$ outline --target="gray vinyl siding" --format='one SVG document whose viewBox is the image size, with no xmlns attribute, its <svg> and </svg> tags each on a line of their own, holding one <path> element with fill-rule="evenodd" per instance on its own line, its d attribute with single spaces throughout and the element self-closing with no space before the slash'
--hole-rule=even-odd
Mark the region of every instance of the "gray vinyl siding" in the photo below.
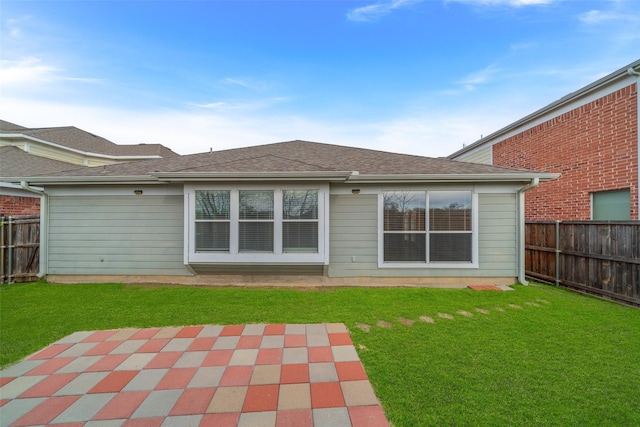
<svg viewBox="0 0 640 427">
<path fill-rule="evenodd" d="M 183 264 L 183 238 L 184 234 L 183 215 L 183 197 L 177 195 L 124 196 L 53 196 L 49 198 L 49 223 L 48 274 L 67 275 L 185 275 L 190 273 Z"/>
<path fill-rule="evenodd" d="M 330 220 L 331 227 L 330 236 L 330 256 L 329 277 L 353 277 L 357 276 L 386 277 L 516 277 L 516 194 L 479 194 L 478 199 L 478 234 L 479 268 L 421 268 L 411 269 L 389 268 L 378 268 L 378 199 L 376 195 L 331 195 Z"/>
<path fill-rule="evenodd" d="M 492 148 L 493 147 L 489 146 L 476 151 L 474 151 L 461 157 L 457 159 L 465 162 L 492 165 Z"/>
</svg>

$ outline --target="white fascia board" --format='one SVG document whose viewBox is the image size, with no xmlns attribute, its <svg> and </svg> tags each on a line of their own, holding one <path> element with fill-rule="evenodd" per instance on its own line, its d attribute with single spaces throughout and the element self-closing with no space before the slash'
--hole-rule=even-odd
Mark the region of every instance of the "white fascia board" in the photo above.
<svg viewBox="0 0 640 427">
<path fill-rule="evenodd" d="M 353 183 L 371 183 L 375 184 L 399 182 L 408 183 L 420 183 L 431 182 L 435 183 L 458 182 L 513 182 L 530 181 L 535 178 L 539 178 L 541 182 L 558 178 L 561 174 L 553 173 L 524 173 L 505 173 L 471 174 L 436 174 L 386 175 L 365 175 L 353 176 L 346 182 Z"/>
<path fill-rule="evenodd" d="M 344 181 L 353 176 L 357 175 L 357 172 L 349 171 L 316 171 L 314 172 L 225 172 L 217 173 L 203 172 L 185 173 L 159 172 L 150 174 L 154 177 L 165 182 L 200 182 L 223 181 L 249 181 L 264 180 L 287 181 Z"/>
<path fill-rule="evenodd" d="M 17 177 L 1 178 L 7 182 L 20 182 L 24 181 L 32 185 L 41 186 L 45 185 L 49 186 L 54 185 L 75 185 L 98 184 L 167 184 L 147 176 L 102 176 L 98 177 L 90 176 L 74 176 L 70 177 Z"/>
<path fill-rule="evenodd" d="M 27 135 L 17 133 L 11 134 L 6 134 L 0 133 L 0 138 L 21 138 L 41 144 L 77 154 L 84 156 L 114 160 L 135 160 L 158 159 L 163 157 L 159 155 L 138 155 L 120 156 L 103 154 L 84 151 L 76 149 L 63 145 L 55 143 L 38 138 Z"/>
</svg>

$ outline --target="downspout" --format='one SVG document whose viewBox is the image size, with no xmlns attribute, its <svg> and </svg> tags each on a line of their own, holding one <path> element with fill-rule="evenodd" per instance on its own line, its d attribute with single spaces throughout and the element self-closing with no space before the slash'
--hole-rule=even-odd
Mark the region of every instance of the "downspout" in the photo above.
<svg viewBox="0 0 640 427">
<path fill-rule="evenodd" d="M 46 274 L 47 268 L 48 250 L 47 252 L 48 244 L 48 195 L 43 191 L 37 190 L 36 188 L 30 187 L 26 181 L 21 181 L 21 188 L 24 190 L 41 196 L 40 215 L 40 260 L 39 271 L 37 277 L 41 280 Z"/>
<path fill-rule="evenodd" d="M 529 285 L 525 277 L 525 199 L 524 192 L 539 186 L 539 177 L 534 177 L 531 182 L 518 190 L 518 225 L 517 240 L 518 250 L 517 255 L 518 277 L 518 282 L 523 285 Z"/>
</svg>

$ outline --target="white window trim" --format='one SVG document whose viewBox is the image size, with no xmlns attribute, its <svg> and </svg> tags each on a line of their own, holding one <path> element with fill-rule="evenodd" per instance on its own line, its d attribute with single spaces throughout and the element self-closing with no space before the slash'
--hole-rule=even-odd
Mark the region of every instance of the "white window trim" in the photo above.
<svg viewBox="0 0 640 427">
<path fill-rule="evenodd" d="M 307 185 L 269 185 L 263 184 L 249 185 L 185 185 L 184 202 L 184 261 L 186 265 L 193 263 L 199 264 L 203 263 L 222 264 L 230 263 L 275 264 L 321 264 L 328 265 L 329 261 L 329 184 L 313 184 Z M 282 243 L 282 224 L 283 220 L 282 205 L 282 190 L 308 190 L 318 190 L 318 253 L 283 252 Z M 274 253 L 239 252 L 237 239 L 239 226 L 238 209 L 238 196 L 240 190 L 265 190 L 274 191 Z M 230 226 L 230 252 L 195 252 L 195 194 L 196 190 L 230 190 L 230 213 L 231 217 Z"/>
<path fill-rule="evenodd" d="M 471 190 L 472 204 L 472 262 L 466 262 L 454 261 L 446 262 L 429 262 L 429 238 L 430 232 L 427 228 L 423 234 L 426 240 L 426 257 L 425 261 L 411 262 L 384 262 L 384 201 L 383 196 L 384 192 L 404 190 L 405 189 L 390 188 L 386 189 L 381 189 L 378 195 L 378 268 L 403 269 L 479 269 L 478 252 L 478 194 Z M 441 192 L 446 192 L 469 191 L 456 189 L 446 190 L 428 190 L 411 188 L 411 191 L 424 191 L 426 194 L 425 224 L 428 228 L 429 220 L 429 211 L 428 206 L 430 193 Z M 454 230 L 446 233 L 456 233 Z"/>
</svg>

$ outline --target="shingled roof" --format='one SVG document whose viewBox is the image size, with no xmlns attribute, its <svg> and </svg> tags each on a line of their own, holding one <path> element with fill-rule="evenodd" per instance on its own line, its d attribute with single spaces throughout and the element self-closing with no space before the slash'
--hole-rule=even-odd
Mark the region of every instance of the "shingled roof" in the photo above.
<svg viewBox="0 0 640 427">
<path fill-rule="evenodd" d="M 118 145 L 102 137 L 72 126 L 62 127 L 28 128 L 4 121 L 0 119 L 0 133 L 7 135 L 22 135 L 28 137 L 34 138 L 86 153 L 112 156 L 117 157 L 142 156 L 152 156 L 175 157 L 180 156 L 161 144 Z"/>
<path fill-rule="evenodd" d="M 0 178 L 5 177 L 28 177 L 32 176 L 50 174 L 63 171 L 68 171 L 74 169 L 87 169 L 87 167 L 81 167 L 77 165 L 65 162 L 47 158 L 31 155 L 16 147 L 10 146 L 0 147 Z"/>
<path fill-rule="evenodd" d="M 460 162 L 438 158 L 425 157 L 320 143 L 296 140 L 271 144 L 217 151 L 163 159 L 158 159 L 67 171 L 48 175 L 52 177 L 60 177 L 60 181 L 69 178 L 75 180 L 82 177 L 91 178 L 139 178 L 146 177 L 151 178 L 163 175 L 163 180 L 170 176 L 175 180 L 186 179 L 196 176 L 204 179 L 208 177 L 212 179 L 229 174 L 256 176 L 263 174 L 284 174 L 291 177 L 307 173 L 348 174 L 363 176 L 399 176 L 418 175 L 445 176 L 462 175 L 475 176 L 479 175 L 513 177 L 515 180 L 533 176 L 534 172 L 485 165 Z"/>
</svg>

